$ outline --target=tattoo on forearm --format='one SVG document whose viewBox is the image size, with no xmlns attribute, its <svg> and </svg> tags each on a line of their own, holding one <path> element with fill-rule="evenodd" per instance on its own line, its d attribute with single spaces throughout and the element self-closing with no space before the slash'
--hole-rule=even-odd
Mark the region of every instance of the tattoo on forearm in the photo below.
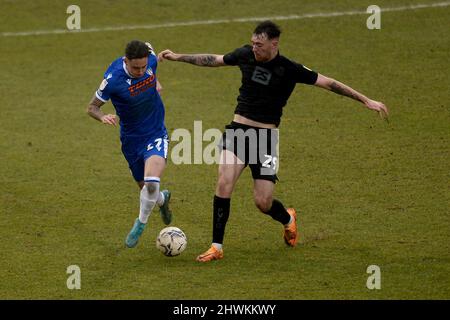
<svg viewBox="0 0 450 320">
<path fill-rule="evenodd" d="M 104 102 L 100 100 L 94 95 L 94 96 L 91 100 L 88 107 L 88 114 L 92 117 L 100 121 L 101 121 L 101 117 L 103 116 L 103 113 L 100 108 L 103 104 L 104 106 Z"/>
<path fill-rule="evenodd" d="M 353 92 L 339 83 L 333 81 L 330 86 L 330 90 L 338 94 L 346 96 L 358 101 L 361 101 L 362 103 L 362 99 L 354 92 Z"/>
<path fill-rule="evenodd" d="M 179 58 L 179 61 L 185 62 L 200 66 L 217 66 L 216 57 L 213 55 L 184 55 Z"/>
<path fill-rule="evenodd" d="M 90 105 L 92 105 L 100 108 L 104 103 L 104 102 L 95 97 L 91 100 Z"/>
</svg>

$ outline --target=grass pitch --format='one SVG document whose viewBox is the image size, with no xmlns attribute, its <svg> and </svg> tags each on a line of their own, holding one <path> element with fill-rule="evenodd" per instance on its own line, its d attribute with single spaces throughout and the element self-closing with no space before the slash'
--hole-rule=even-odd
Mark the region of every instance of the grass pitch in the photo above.
<svg viewBox="0 0 450 320">
<path fill-rule="evenodd" d="M 212 201 L 217 173 L 217 165 L 168 165 L 161 187 L 172 189 L 173 224 L 184 230 L 189 240 L 187 250 L 177 258 L 166 258 L 155 249 L 155 238 L 163 225 L 155 210 L 137 249 L 126 249 L 123 242 L 137 214 L 139 193 L 120 151 L 117 129 L 101 125 L 86 115 L 85 109 L 110 61 L 121 55 L 125 44 L 132 39 L 150 40 L 157 51 L 170 48 L 178 52 L 226 53 L 248 42 L 255 22 L 239 22 L 115 31 L 20 36 L 0 35 L 0 299 L 449 299 L 450 247 L 450 126 L 448 64 L 450 41 L 447 28 L 450 6 L 382 12 L 382 30 L 367 30 L 365 14 L 275 21 L 282 26 L 281 53 L 383 102 L 390 108 L 390 123 L 386 123 L 354 101 L 313 87 L 298 85 L 285 109 L 281 125 L 279 184 L 275 195 L 286 205 L 300 209 L 301 244 L 293 250 L 284 246 L 280 225 L 258 212 L 253 204 L 251 172 L 245 170 L 233 196 L 225 240 L 225 260 L 204 265 L 196 263 L 193 258 L 207 248 L 211 240 Z M 246 1 L 170 1 L 79 1 L 82 29 L 119 26 L 332 12 L 364 11 L 372 3 L 350 0 L 331 4 L 326 1 Z M 166 124 L 170 132 L 177 128 L 193 129 L 194 120 L 202 120 L 203 129 L 222 128 L 231 121 L 240 82 L 239 68 L 208 69 L 180 63 L 160 63 L 158 74 L 164 89 L 163 97 L 166 107 Z M 0 32 L 65 29 L 67 1 L 1 1 Z M 367 290 L 367 266 L 378 265 L 381 271 L 381 290 Z M 81 270 L 81 290 L 68 290 L 66 268 L 77 264 Z M 430 4 L 434 1 L 395 1 L 377 1 L 380 7 L 401 7 L 407 4 Z M 113 111 L 110 103 L 103 108 Z"/>
</svg>

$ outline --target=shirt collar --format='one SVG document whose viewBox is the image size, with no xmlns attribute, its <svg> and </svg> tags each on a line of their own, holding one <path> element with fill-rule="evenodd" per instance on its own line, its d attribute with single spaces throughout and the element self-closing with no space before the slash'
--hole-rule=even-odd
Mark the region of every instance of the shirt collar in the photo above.
<svg viewBox="0 0 450 320">
<path fill-rule="evenodd" d="M 131 78 L 136 78 L 132 76 L 128 71 L 126 67 L 126 65 L 123 57 L 123 69 L 127 75 Z"/>
</svg>

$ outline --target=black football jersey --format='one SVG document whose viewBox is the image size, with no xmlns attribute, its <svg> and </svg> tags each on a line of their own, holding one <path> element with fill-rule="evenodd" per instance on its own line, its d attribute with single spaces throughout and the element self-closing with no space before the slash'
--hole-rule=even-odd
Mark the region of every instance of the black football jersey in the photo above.
<svg viewBox="0 0 450 320">
<path fill-rule="evenodd" d="M 223 59 L 226 65 L 238 65 L 242 73 L 242 84 L 239 90 L 238 102 L 235 113 L 243 116 L 252 120 L 264 123 L 279 125 L 282 114 L 282 110 L 297 83 L 302 83 L 312 85 L 316 83 L 318 75 L 317 73 L 279 54 L 275 58 L 268 62 L 260 62 L 256 61 L 250 45 L 246 45 L 225 55 Z"/>
</svg>

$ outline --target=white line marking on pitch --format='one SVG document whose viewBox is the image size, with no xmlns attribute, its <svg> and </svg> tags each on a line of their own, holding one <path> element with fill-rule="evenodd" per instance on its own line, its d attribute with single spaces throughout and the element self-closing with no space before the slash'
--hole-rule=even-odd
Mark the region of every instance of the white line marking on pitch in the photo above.
<svg viewBox="0 0 450 320">
<path fill-rule="evenodd" d="M 253 17 L 229 19 L 209 20 L 204 20 L 180 22 L 167 23 L 147 25 L 136 25 L 111 27 L 89 28 L 78 30 L 57 29 L 51 30 L 44 30 L 17 32 L 2 32 L 1 36 L 5 37 L 24 36 L 32 36 L 56 34 L 77 33 L 106 32 L 104 31 L 119 31 L 143 29 L 152 29 L 167 28 L 189 26 L 209 25 L 242 22 L 249 22 L 267 20 L 296 20 L 312 18 L 323 18 L 343 16 L 369 14 L 365 11 L 345 11 L 343 12 L 333 12 L 315 13 L 299 15 L 278 16 L 260 17 Z M 437 2 L 439 3 L 410 5 L 406 6 L 387 8 L 381 8 L 381 12 L 391 12 L 398 11 L 415 10 L 428 8 L 445 7 L 450 6 L 450 2 Z"/>
</svg>

